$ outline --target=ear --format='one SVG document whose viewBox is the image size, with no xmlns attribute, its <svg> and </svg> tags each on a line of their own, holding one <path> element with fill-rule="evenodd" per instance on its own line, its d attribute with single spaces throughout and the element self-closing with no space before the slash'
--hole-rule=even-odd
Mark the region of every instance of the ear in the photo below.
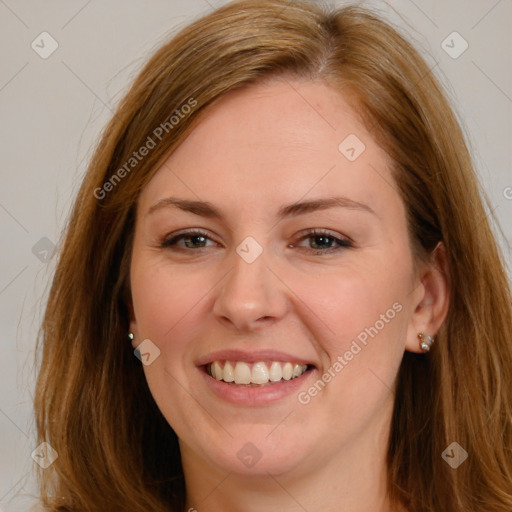
<svg viewBox="0 0 512 512">
<path fill-rule="evenodd" d="M 435 336 L 446 318 L 448 311 L 451 286 L 446 250 L 444 243 L 440 242 L 433 251 L 427 263 L 423 263 L 418 273 L 414 286 L 412 305 L 413 310 L 407 331 L 406 350 L 416 353 L 422 353 L 418 336 L 418 332 L 423 332 L 427 335 Z"/>
</svg>

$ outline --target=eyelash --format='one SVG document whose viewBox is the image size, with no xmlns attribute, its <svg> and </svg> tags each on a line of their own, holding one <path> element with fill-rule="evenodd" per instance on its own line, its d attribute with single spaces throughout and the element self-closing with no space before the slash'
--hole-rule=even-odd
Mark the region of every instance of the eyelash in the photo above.
<svg viewBox="0 0 512 512">
<path fill-rule="evenodd" d="M 315 255 L 323 255 L 332 253 L 344 249 L 353 248 L 352 242 L 347 239 L 338 238 L 332 235 L 329 231 L 314 229 L 308 231 L 298 240 L 301 241 L 309 238 L 322 237 L 322 236 L 333 240 L 339 247 L 330 247 L 326 249 L 309 249 L 302 247 L 298 248 L 311 251 Z M 163 240 L 160 245 L 161 248 L 169 248 L 176 245 L 179 240 L 196 236 L 201 236 L 213 241 L 207 232 L 200 230 L 190 230 L 185 232 L 179 233 Z M 193 250 L 200 251 L 207 248 L 203 247 L 193 249 L 180 247 L 177 249 L 186 250 Z"/>
</svg>

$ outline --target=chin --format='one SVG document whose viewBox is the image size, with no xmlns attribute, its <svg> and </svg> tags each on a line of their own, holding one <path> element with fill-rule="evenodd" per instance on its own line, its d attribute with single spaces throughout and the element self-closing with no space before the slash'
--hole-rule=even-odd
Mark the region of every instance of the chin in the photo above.
<svg viewBox="0 0 512 512">
<path fill-rule="evenodd" d="M 281 432 L 277 432 L 279 426 L 272 432 L 268 425 L 253 425 L 249 430 L 246 425 L 240 428 L 238 432 L 233 428 L 230 432 L 232 436 L 224 449 L 217 449 L 226 443 L 225 438 L 213 440 L 206 446 L 201 447 L 204 456 L 222 471 L 253 477 L 260 476 L 265 477 L 282 475 L 293 472 L 302 466 L 308 453 L 314 453 L 314 441 L 306 442 L 307 437 L 297 424 L 298 434 L 296 435 L 290 431 L 292 427 L 286 425 Z M 212 450 L 212 446 L 216 447 Z"/>
</svg>

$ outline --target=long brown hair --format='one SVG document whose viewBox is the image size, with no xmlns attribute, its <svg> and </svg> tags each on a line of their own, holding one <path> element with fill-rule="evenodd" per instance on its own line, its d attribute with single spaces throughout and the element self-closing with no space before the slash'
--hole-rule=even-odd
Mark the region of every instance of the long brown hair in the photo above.
<svg viewBox="0 0 512 512">
<path fill-rule="evenodd" d="M 141 367 L 127 339 L 130 296 L 128 279 L 136 205 L 140 190 L 199 121 L 204 110 L 232 89 L 277 76 L 322 80 L 335 86 L 347 97 L 393 163 L 394 178 L 405 205 L 415 260 L 425 259 L 440 240 L 445 244 L 452 285 L 449 312 L 431 352 L 422 356 L 406 352 L 399 372 L 388 454 L 389 496 L 412 512 L 510 512 L 512 505 L 512 302 L 503 259 L 496 244 L 463 134 L 438 82 L 418 52 L 391 26 L 368 10 L 353 6 L 327 11 L 308 1 L 244 0 L 230 4 L 191 24 L 158 50 L 142 70 L 103 133 L 81 187 L 65 233 L 38 344 L 41 356 L 34 408 L 39 440 L 48 442 L 59 454 L 53 465 L 40 473 L 41 501 L 46 510 L 159 512 L 184 509 L 184 485 L 177 439 L 152 398 Z M 468 459 L 455 470 L 442 459 L 443 451 L 455 440 L 468 454 Z M 134 151 L 150 145 L 148 137 L 155 143 L 143 158 L 132 161 Z M 169 121 L 174 111 L 179 121 Z"/>
</svg>

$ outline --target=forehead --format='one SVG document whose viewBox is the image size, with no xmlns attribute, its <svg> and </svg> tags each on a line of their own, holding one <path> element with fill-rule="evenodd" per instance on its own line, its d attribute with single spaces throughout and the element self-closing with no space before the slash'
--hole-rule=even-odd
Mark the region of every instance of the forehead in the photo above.
<svg viewBox="0 0 512 512">
<path fill-rule="evenodd" d="M 304 82 L 281 79 L 268 83 L 253 85 L 228 93 L 206 112 L 195 128 L 157 172 L 141 195 L 141 208 L 149 208 L 151 203 L 171 194 L 191 199 L 217 199 L 222 203 L 230 203 L 239 208 L 250 204 L 263 208 L 273 203 L 285 203 L 297 201 L 307 195 L 315 197 L 339 193 L 357 201 L 363 199 L 378 204 L 398 198 L 388 167 L 389 159 L 373 140 L 360 121 L 358 116 L 339 91 L 322 82 Z"/>
</svg>

